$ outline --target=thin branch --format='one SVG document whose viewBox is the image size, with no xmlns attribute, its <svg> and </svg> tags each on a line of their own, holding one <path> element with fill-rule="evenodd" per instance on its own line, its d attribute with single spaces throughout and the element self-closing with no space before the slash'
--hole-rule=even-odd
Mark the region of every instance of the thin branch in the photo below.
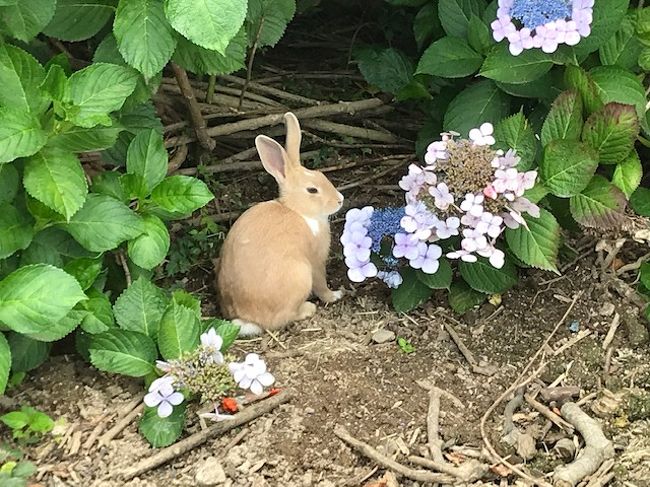
<svg viewBox="0 0 650 487">
<path fill-rule="evenodd" d="M 384 132 L 376 130 L 342 124 L 323 120 L 307 120 L 302 124 L 304 127 L 325 132 L 328 132 L 344 136 L 369 140 L 387 143 L 394 143 L 398 142 L 398 138 L 393 134 L 388 132 Z"/>
<path fill-rule="evenodd" d="M 215 90 L 216 80 L 216 75 L 210 75 L 206 92 L 206 95 L 205 102 L 212 105 Z"/>
<path fill-rule="evenodd" d="M 242 87 L 240 96 L 239 101 L 238 109 L 241 109 L 242 103 L 252 76 L 252 69 L 256 52 L 258 47 L 259 40 L 265 20 L 263 15 L 260 20 L 258 28 L 255 37 L 255 39 L 249 53 L 249 58 L 247 66 L 246 78 L 245 82 Z"/>
</svg>

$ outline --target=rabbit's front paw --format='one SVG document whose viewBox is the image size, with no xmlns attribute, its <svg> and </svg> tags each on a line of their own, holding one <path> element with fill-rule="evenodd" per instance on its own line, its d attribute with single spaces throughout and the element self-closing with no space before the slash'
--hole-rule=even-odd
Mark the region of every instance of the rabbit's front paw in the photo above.
<svg viewBox="0 0 650 487">
<path fill-rule="evenodd" d="M 328 292 L 323 294 L 320 298 L 323 302 L 327 303 L 331 303 L 335 302 L 339 300 L 343 297 L 343 290 L 339 290 L 335 291 L 328 290 Z"/>
</svg>

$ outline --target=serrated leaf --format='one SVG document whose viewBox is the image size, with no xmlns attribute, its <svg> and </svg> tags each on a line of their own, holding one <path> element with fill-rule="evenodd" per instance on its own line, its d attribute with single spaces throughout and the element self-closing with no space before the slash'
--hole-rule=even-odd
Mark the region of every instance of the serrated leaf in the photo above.
<svg viewBox="0 0 650 487">
<path fill-rule="evenodd" d="M 207 185 L 200 180 L 192 177 L 184 176 L 172 176 L 166 178 L 157 186 L 153 189 L 151 196 L 151 202 L 157 207 L 172 216 L 185 216 L 204 206 L 214 198 Z"/>
<path fill-rule="evenodd" d="M 0 206 L 0 259 L 7 258 L 19 250 L 26 249 L 30 244 L 35 233 L 33 228 L 32 223 L 25 213 L 19 211 L 13 206 L 3 202 Z"/>
<path fill-rule="evenodd" d="M 223 341 L 221 350 L 223 352 L 227 351 L 234 342 L 239 334 L 240 328 L 241 327 L 231 322 L 223 322 L 223 320 L 213 320 L 213 326 L 217 322 L 221 322 L 215 329 L 218 335 L 221 336 Z"/>
<path fill-rule="evenodd" d="M 642 50 L 642 46 L 635 34 L 635 26 L 633 21 L 628 17 L 623 20 L 617 32 L 606 42 L 599 47 L 599 57 L 603 65 L 617 65 L 625 69 L 634 69 L 637 65 L 637 61 Z"/>
<path fill-rule="evenodd" d="M 600 91 L 596 85 L 590 73 L 585 72 L 581 67 L 570 65 L 565 67 L 565 81 L 568 86 L 576 91 L 580 94 L 585 112 L 589 114 L 600 109 L 604 104 Z"/>
<path fill-rule="evenodd" d="M 92 334 L 97 334 L 106 331 L 110 328 L 113 328 L 115 324 L 113 313 L 110 301 L 106 295 L 92 288 L 87 291 L 89 299 L 79 304 L 87 312 L 81 323 L 81 328 L 86 332 Z"/>
<path fill-rule="evenodd" d="M 114 249 L 123 241 L 132 239 L 142 234 L 145 230 L 143 221 L 140 217 L 120 201 L 105 195 L 89 194 L 83 207 L 71 218 L 70 222 L 62 226 L 76 240 L 86 249 L 95 252 L 101 252 Z"/>
<path fill-rule="evenodd" d="M 454 281 L 451 285 L 448 297 L 449 303 L 452 309 L 459 314 L 463 314 L 486 300 L 487 296 L 486 295 L 471 288 L 463 281 Z"/>
<path fill-rule="evenodd" d="M 468 31 L 467 36 L 469 45 L 475 50 L 481 53 L 485 54 L 490 48 L 494 44 L 494 40 L 491 34 L 491 29 L 477 16 L 472 14 L 468 26 Z"/>
<path fill-rule="evenodd" d="M 158 417 L 157 408 L 153 408 L 145 407 L 144 413 L 139 422 L 139 431 L 154 448 L 162 448 L 173 444 L 181 436 L 184 426 L 185 420 L 186 404 L 182 402 L 179 406 L 174 406 L 172 414 L 165 418 Z"/>
<path fill-rule="evenodd" d="M 116 125 L 108 127 L 98 126 L 91 128 L 76 127 L 74 126 L 58 134 L 51 136 L 47 143 L 47 147 L 55 148 L 71 152 L 81 152 L 98 151 L 106 149 L 114 145 L 118 136 L 124 129 Z"/>
<path fill-rule="evenodd" d="M 540 163 L 540 175 L 544 184 L 552 194 L 561 197 L 569 197 L 580 193 L 589 183 L 598 166 L 598 160 L 594 149 L 583 143 L 569 140 L 554 139 L 545 147 L 543 159 Z"/>
<path fill-rule="evenodd" d="M 112 329 L 100 334 L 92 335 L 89 348 L 90 360 L 93 366 L 100 370 L 135 377 L 142 377 L 154 372 L 154 365 L 157 355 L 155 344 L 151 338 L 146 335 L 133 331 Z"/>
<path fill-rule="evenodd" d="M 509 97 L 505 94 L 490 80 L 485 80 L 471 85 L 458 94 L 451 102 L 444 116 L 443 127 L 445 131 L 453 130 L 466 137 L 471 129 L 479 126 L 483 123 L 488 122 L 495 124 L 503 118 L 508 115 L 510 107 Z"/>
<path fill-rule="evenodd" d="M 198 319 L 201 319 L 201 304 L 200 299 L 197 298 L 190 293 L 181 289 L 178 289 L 172 292 L 172 297 L 173 301 L 180 305 L 192 310 Z"/>
<path fill-rule="evenodd" d="M 560 243 L 560 227 L 554 216 L 546 210 L 541 207 L 539 219 L 524 214 L 526 226 L 521 226 L 516 229 L 506 229 L 505 238 L 512 253 L 523 262 L 533 267 L 545 270 L 549 270 L 557 273 L 557 259 Z"/>
<path fill-rule="evenodd" d="M 434 35 L 442 29 L 438 15 L 438 9 L 437 2 L 431 2 L 422 6 L 416 15 L 413 22 L 413 34 L 419 49 L 421 49 Z"/>
<path fill-rule="evenodd" d="M 48 70 L 45 78 L 43 82 L 40 86 L 41 90 L 45 92 L 52 100 L 59 101 L 63 101 L 65 95 L 65 91 L 67 83 L 67 78 L 64 70 L 59 64 L 52 64 Z"/>
<path fill-rule="evenodd" d="M 192 43 L 183 37 L 179 35 L 177 46 L 172 60 L 188 71 L 197 74 L 208 74 L 212 75 L 221 74 L 229 74 L 239 70 L 245 68 L 246 50 L 246 36 L 244 28 L 233 38 L 226 49 L 226 54 L 223 55 L 216 51 L 206 49 Z"/>
<path fill-rule="evenodd" d="M 15 109 L 19 111 L 31 111 L 37 116 L 48 108 L 49 101 L 39 89 L 46 76 L 44 69 L 32 55 L 17 47 L 4 43 L 0 43 L 0 105 L 11 110 Z"/>
<path fill-rule="evenodd" d="M 161 354 L 165 360 L 168 360 L 180 358 L 185 352 L 189 352 L 195 349 L 199 342 L 200 327 L 198 319 L 194 311 L 173 301 L 172 301 L 165 312 L 160 323 L 160 327 L 158 335 L 158 344 Z"/>
<path fill-rule="evenodd" d="M 99 125 L 110 126 L 112 122 L 108 114 L 121 108 L 128 96 L 132 94 L 136 87 L 138 76 L 137 72 L 129 68 L 113 64 L 95 63 L 73 74 L 68 81 L 68 101 L 74 105 L 68 112 L 68 120 L 79 126 L 89 128 Z"/>
<path fill-rule="evenodd" d="M 269 46 L 274 47 L 282 37 L 289 22 L 293 19 L 296 9 L 296 0 L 249 0 L 245 24 L 249 45 L 257 45 L 258 47 Z"/>
<path fill-rule="evenodd" d="M 358 67 L 367 82 L 385 92 L 396 94 L 413 80 L 413 66 L 409 58 L 402 52 L 393 48 L 384 49 L 368 48 L 361 48 L 356 51 L 355 56 L 358 61 Z"/>
<path fill-rule="evenodd" d="M 56 10 L 52 19 L 44 29 L 44 33 L 52 37 L 65 41 L 76 42 L 88 39 L 97 34 L 108 21 L 114 11 L 114 2 L 111 0 L 56 0 Z"/>
<path fill-rule="evenodd" d="M 168 170 L 168 154 L 164 146 L 163 138 L 161 134 L 155 130 L 151 129 L 139 132 L 130 144 L 127 153 L 126 167 L 128 174 L 134 174 L 141 177 L 144 185 L 140 192 L 144 196 L 148 195 L 160 182 L 164 180 Z"/>
<path fill-rule="evenodd" d="M 452 281 L 453 274 L 451 266 L 448 260 L 442 257 L 439 261 L 439 269 L 433 274 L 429 274 L 419 271 L 416 272 L 418 279 L 427 286 L 432 289 L 449 289 Z"/>
<path fill-rule="evenodd" d="M 556 98 L 562 91 L 564 82 L 561 70 L 552 70 L 534 81 L 520 84 L 511 83 L 495 82 L 498 87 L 507 94 L 517 97 L 528 98 L 550 102 Z"/>
<path fill-rule="evenodd" d="M 391 294 L 393 307 L 398 312 L 407 312 L 414 309 L 431 297 L 433 289 L 418 279 L 417 271 L 411 268 L 405 268 L 399 272 L 401 273 L 403 280 L 402 284 L 397 288 L 392 290 Z"/>
<path fill-rule="evenodd" d="M 500 43 L 489 52 L 478 75 L 497 81 L 515 84 L 521 84 L 533 81 L 545 75 L 553 66 L 553 62 L 550 56 L 538 49 L 527 50 L 517 56 L 511 56 L 508 46 L 504 43 Z"/>
<path fill-rule="evenodd" d="M 643 187 L 638 187 L 630 197 L 630 205 L 634 211 L 638 214 L 642 216 L 646 216 L 650 217 L 650 189 Z"/>
<path fill-rule="evenodd" d="M 486 258 L 479 258 L 477 262 L 469 263 L 463 261 L 459 262 L 459 270 L 462 277 L 471 287 L 477 291 L 488 294 L 502 294 L 517 284 L 518 279 L 516 267 L 510 261 L 506 260 L 504 266 L 500 269 L 493 267 Z"/>
<path fill-rule="evenodd" d="M 583 109 L 582 100 L 577 91 L 570 90 L 562 93 L 554 101 L 542 127 L 541 136 L 542 145 L 546 146 L 550 141 L 558 139 L 575 140 L 579 140 L 583 125 L 582 110 Z"/>
<path fill-rule="evenodd" d="M 582 135 L 582 140 L 597 150 L 600 164 L 615 164 L 624 160 L 631 152 L 639 132 L 639 123 L 633 106 L 616 103 L 609 103 L 600 110 L 591 114 L 585 123 Z"/>
<path fill-rule="evenodd" d="M 22 267 L 12 273 L 0 281 L 0 321 L 13 330 L 22 333 L 37 333 L 46 329 L 66 316 L 76 304 L 86 298 L 76 279 L 58 268 L 48 265 L 39 264 Z"/>
<path fill-rule="evenodd" d="M 613 176 L 612 183 L 617 187 L 629 198 L 634 193 L 641 183 L 643 172 L 642 164 L 635 149 L 627 157 L 627 158 L 617 165 Z"/>
<path fill-rule="evenodd" d="M 50 208 L 64 216 L 68 221 L 84 204 L 88 190 L 84 171 L 78 159 L 73 153 L 57 149 L 46 149 L 31 157 L 26 161 L 23 181 L 26 189 L 29 194 Z"/>
<path fill-rule="evenodd" d="M 150 270 L 162 263 L 166 256 L 170 246 L 170 238 L 169 233 L 164 223 L 157 216 L 144 214 L 143 219 L 145 228 L 145 232 L 136 238 L 128 242 L 128 254 L 131 260 L 137 265 L 145 269 Z"/>
<path fill-rule="evenodd" d="M 9 376 L 10 368 L 11 370 L 12 357 L 11 350 L 7 341 L 3 333 L 0 333 L 0 395 L 4 395 Z"/>
<path fill-rule="evenodd" d="M 141 276 L 135 281 L 117 299 L 113 308 L 115 319 L 120 327 L 126 330 L 136 331 L 154 338 L 158 335 L 161 319 L 167 306 L 167 299 L 163 291 L 153 284 Z"/>
<path fill-rule="evenodd" d="M 537 150 L 537 141 L 534 133 L 524 114 L 520 112 L 499 122 L 495 128 L 494 135 L 496 142 L 496 146 L 505 152 L 510 149 L 514 149 L 521 160 L 517 167 L 520 171 L 528 169 L 533 167 Z"/>
<path fill-rule="evenodd" d="M 6 337 L 12 352 L 11 368 L 13 372 L 27 372 L 35 369 L 45 362 L 49 356 L 53 344 L 32 339 L 20 333 L 13 332 L 9 332 Z"/>
<path fill-rule="evenodd" d="M 484 0 L 439 0 L 438 5 L 439 18 L 443 28 L 448 35 L 464 38 L 466 38 L 470 19 L 472 15 L 480 16 L 485 6 Z"/>
<path fill-rule="evenodd" d="M 424 51 L 417 67 L 416 74 L 426 74 L 448 78 L 459 78 L 475 73 L 481 65 L 483 61 L 482 56 L 469 46 L 464 39 L 446 36 L 434 42 Z"/>
<path fill-rule="evenodd" d="M 118 200 L 124 203 L 128 203 L 129 199 L 126 195 L 121 183 L 121 174 L 117 172 L 106 171 L 94 176 L 91 188 L 92 193 L 95 193 L 109 196 Z"/>
<path fill-rule="evenodd" d="M 18 191 L 19 181 L 19 175 L 14 165 L 10 164 L 0 164 L 0 203 L 9 203 L 13 201 Z"/>
<path fill-rule="evenodd" d="M 102 271 L 103 263 L 101 258 L 97 259 L 87 258 L 78 258 L 70 261 L 64 266 L 64 270 L 69 274 L 76 278 L 84 291 L 91 287 L 101 272 Z"/>
<path fill-rule="evenodd" d="M 54 15 L 56 4 L 56 0 L 25 0 L 16 2 L 14 5 L 9 5 L 2 7 L 2 19 L 4 24 L 8 29 L 12 37 L 27 43 L 38 34 L 50 21 Z"/>
<path fill-rule="evenodd" d="M 171 26 L 165 16 L 162 2 L 158 0 L 120 0 L 115 17 L 113 29 L 121 54 L 128 64 L 140 71 L 147 79 L 152 77 L 163 69 L 172 56 L 176 46 L 176 40 Z"/>
<path fill-rule="evenodd" d="M 572 216 L 577 222 L 586 227 L 592 227 L 606 229 L 619 228 L 625 218 L 625 209 L 627 201 L 625 196 L 622 192 L 603 177 L 596 174 L 589 184 L 581 193 L 574 196 L 570 199 L 570 208 Z"/>
<path fill-rule="evenodd" d="M 195 44 L 205 48 L 218 51 L 224 55 L 228 45 L 243 25 L 246 15 L 247 3 L 237 0 L 206 0 L 188 5 L 187 0 L 166 0 L 165 7 L 166 16 L 174 29 Z"/>
<path fill-rule="evenodd" d="M 590 33 L 587 37 L 581 38 L 579 44 L 573 47 L 577 55 L 585 55 L 595 51 L 609 39 L 619 29 L 621 22 L 625 16 L 629 5 L 629 0 L 607 0 L 607 1 L 595 2 L 592 11 L 592 21 L 590 27 Z"/>
<path fill-rule="evenodd" d="M 41 127 L 37 118 L 29 112 L 20 110 L 8 109 L 0 109 L 0 164 L 10 162 L 18 158 L 23 157 L 31 156 L 37 152 L 44 146 L 47 141 L 47 134 Z"/>
</svg>

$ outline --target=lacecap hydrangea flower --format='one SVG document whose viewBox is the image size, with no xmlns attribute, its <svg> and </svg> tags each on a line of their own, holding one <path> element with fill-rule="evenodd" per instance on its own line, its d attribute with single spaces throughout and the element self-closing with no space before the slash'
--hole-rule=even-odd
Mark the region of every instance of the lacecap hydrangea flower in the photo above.
<svg viewBox="0 0 650 487">
<path fill-rule="evenodd" d="M 571 46 L 578 44 L 581 39 L 590 35 L 593 16 L 594 0 L 499 0 L 496 20 L 491 25 L 494 39 L 498 42 L 508 39 L 511 54 L 517 56 L 527 49 L 540 48 L 546 53 L 555 52 L 559 45 L 564 44 Z"/>
</svg>

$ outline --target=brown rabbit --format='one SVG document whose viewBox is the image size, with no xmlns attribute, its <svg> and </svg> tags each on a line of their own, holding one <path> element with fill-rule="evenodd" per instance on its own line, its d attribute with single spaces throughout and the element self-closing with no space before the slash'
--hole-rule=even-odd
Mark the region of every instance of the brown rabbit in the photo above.
<svg viewBox="0 0 650 487">
<path fill-rule="evenodd" d="M 286 113 L 284 117 L 287 132 L 286 149 L 271 138 L 261 135 L 256 138 L 255 143 L 265 170 L 274 177 L 280 187 L 278 199 L 257 204 L 246 211 L 233 225 L 221 249 L 221 257 L 215 264 L 216 286 L 221 309 L 224 316 L 240 325 L 240 336 L 260 334 L 264 330 L 278 329 L 293 321 L 305 319 L 315 314 L 316 306 L 307 300 L 312 292 L 321 300 L 327 303 L 340 299 L 342 292 L 330 290 L 326 280 L 326 262 L 330 247 L 330 229 L 328 217 L 342 208 L 343 196 L 321 172 L 304 168 L 300 161 L 301 132 L 298 120 L 293 113 Z"/>
</svg>

